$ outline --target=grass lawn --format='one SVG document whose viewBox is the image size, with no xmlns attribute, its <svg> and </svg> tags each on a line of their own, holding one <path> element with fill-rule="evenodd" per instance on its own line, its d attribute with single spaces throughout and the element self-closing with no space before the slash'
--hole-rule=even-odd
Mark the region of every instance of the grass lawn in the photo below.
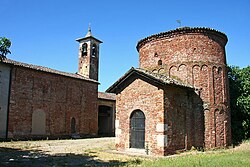
<svg viewBox="0 0 250 167">
<path fill-rule="evenodd" d="M 181 167 L 185 166 L 186 167 L 190 166 L 195 167 L 250 167 L 250 150 L 241 150 L 239 151 L 215 151 L 212 153 L 206 153 L 194 155 L 190 155 L 177 157 L 173 158 L 163 158 L 153 161 L 143 161 L 141 165 L 139 166 L 156 167 L 154 166 L 175 167 Z"/>
<path fill-rule="evenodd" d="M 160 158 L 156 160 L 150 160 L 152 161 L 147 160 L 143 161 L 142 162 L 139 166 L 155 167 L 157 166 L 172 167 L 227 167 L 250 167 L 250 140 L 243 142 L 241 145 L 234 148 L 228 149 L 222 149 L 214 151 L 200 152 L 188 152 L 188 154 L 183 156 L 169 157 Z"/>
</svg>

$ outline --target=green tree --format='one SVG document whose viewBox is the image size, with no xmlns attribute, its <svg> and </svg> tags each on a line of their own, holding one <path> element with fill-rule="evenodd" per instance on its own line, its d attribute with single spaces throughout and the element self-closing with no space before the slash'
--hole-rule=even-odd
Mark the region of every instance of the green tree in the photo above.
<svg viewBox="0 0 250 167">
<path fill-rule="evenodd" d="M 229 71 L 228 75 L 229 79 L 230 97 L 231 112 L 232 128 L 232 132 L 233 144 L 237 144 L 243 140 L 246 139 L 250 138 L 250 66 L 249 66 L 245 68 L 241 69 L 239 67 L 231 66 L 233 67 L 229 67 Z"/>
<path fill-rule="evenodd" d="M 8 39 L 4 37 L 0 37 L 0 60 L 1 60 L 5 59 L 7 54 L 11 53 L 9 49 L 11 45 L 11 41 Z"/>
</svg>

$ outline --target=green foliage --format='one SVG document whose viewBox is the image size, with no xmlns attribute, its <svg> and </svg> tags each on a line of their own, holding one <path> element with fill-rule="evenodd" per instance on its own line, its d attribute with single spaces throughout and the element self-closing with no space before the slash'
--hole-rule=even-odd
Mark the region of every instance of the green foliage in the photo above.
<svg viewBox="0 0 250 167">
<path fill-rule="evenodd" d="M 11 41 L 8 39 L 4 37 L 0 37 L 0 60 L 5 59 L 7 54 L 11 53 L 9 49 L 11 45 Z"/>
<path fill-rule="evenodd" d="M 250 66 L 247 67 L 242 69 L 241 68 L 232 66 L 233 67 L 229 67 L 229 71 L 228 75 L 229 79 L 230 97 L 231 112 L 232 126 L 232 132 L 233 144 L 237 144 L 243 140 L 246 139 L 250 138 Z"/>
</svg>

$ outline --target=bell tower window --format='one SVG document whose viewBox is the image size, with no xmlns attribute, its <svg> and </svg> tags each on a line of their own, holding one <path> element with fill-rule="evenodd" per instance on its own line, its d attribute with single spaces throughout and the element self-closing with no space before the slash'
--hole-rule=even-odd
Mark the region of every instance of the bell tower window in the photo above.
<svg viewBox="0 0 250 167">
<path fill-rule="evenodd" d="M 97 52 L 97 48 L 96 44 L 93 44 L 92 47 L 92 57 L 96 57 Z"/>
<path fill-rule="evenodd" d="M 87 44 L 85 42 L 82 46 L 82 56 L 87 56 Z"/>
</svg>

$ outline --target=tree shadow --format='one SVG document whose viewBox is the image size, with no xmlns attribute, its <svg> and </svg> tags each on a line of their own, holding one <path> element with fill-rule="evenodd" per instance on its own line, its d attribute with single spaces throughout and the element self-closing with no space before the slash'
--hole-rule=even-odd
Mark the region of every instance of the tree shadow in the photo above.
<svg viewBox="0 0 250 167">
<path fill-rule="evenodd" d="M 115 160 L 103 161 L 99 159 L 95 156 L 86 154 L 73 154 L 75 153 L 59 154 L 51 155 L 44 152 L 40 150 L 26 150 L 10 148 L 0 147 L 0 166 L 17 167 L 47 167 L 54 166 L 52 167 L 71 166 L 88 166 L 86 167 L 93 166 L 127 166 L 130 164 L 136 165 L 141 163 L 141 161 L 139 160 L 124 162 L 119 161 Z"/>
</svg>

